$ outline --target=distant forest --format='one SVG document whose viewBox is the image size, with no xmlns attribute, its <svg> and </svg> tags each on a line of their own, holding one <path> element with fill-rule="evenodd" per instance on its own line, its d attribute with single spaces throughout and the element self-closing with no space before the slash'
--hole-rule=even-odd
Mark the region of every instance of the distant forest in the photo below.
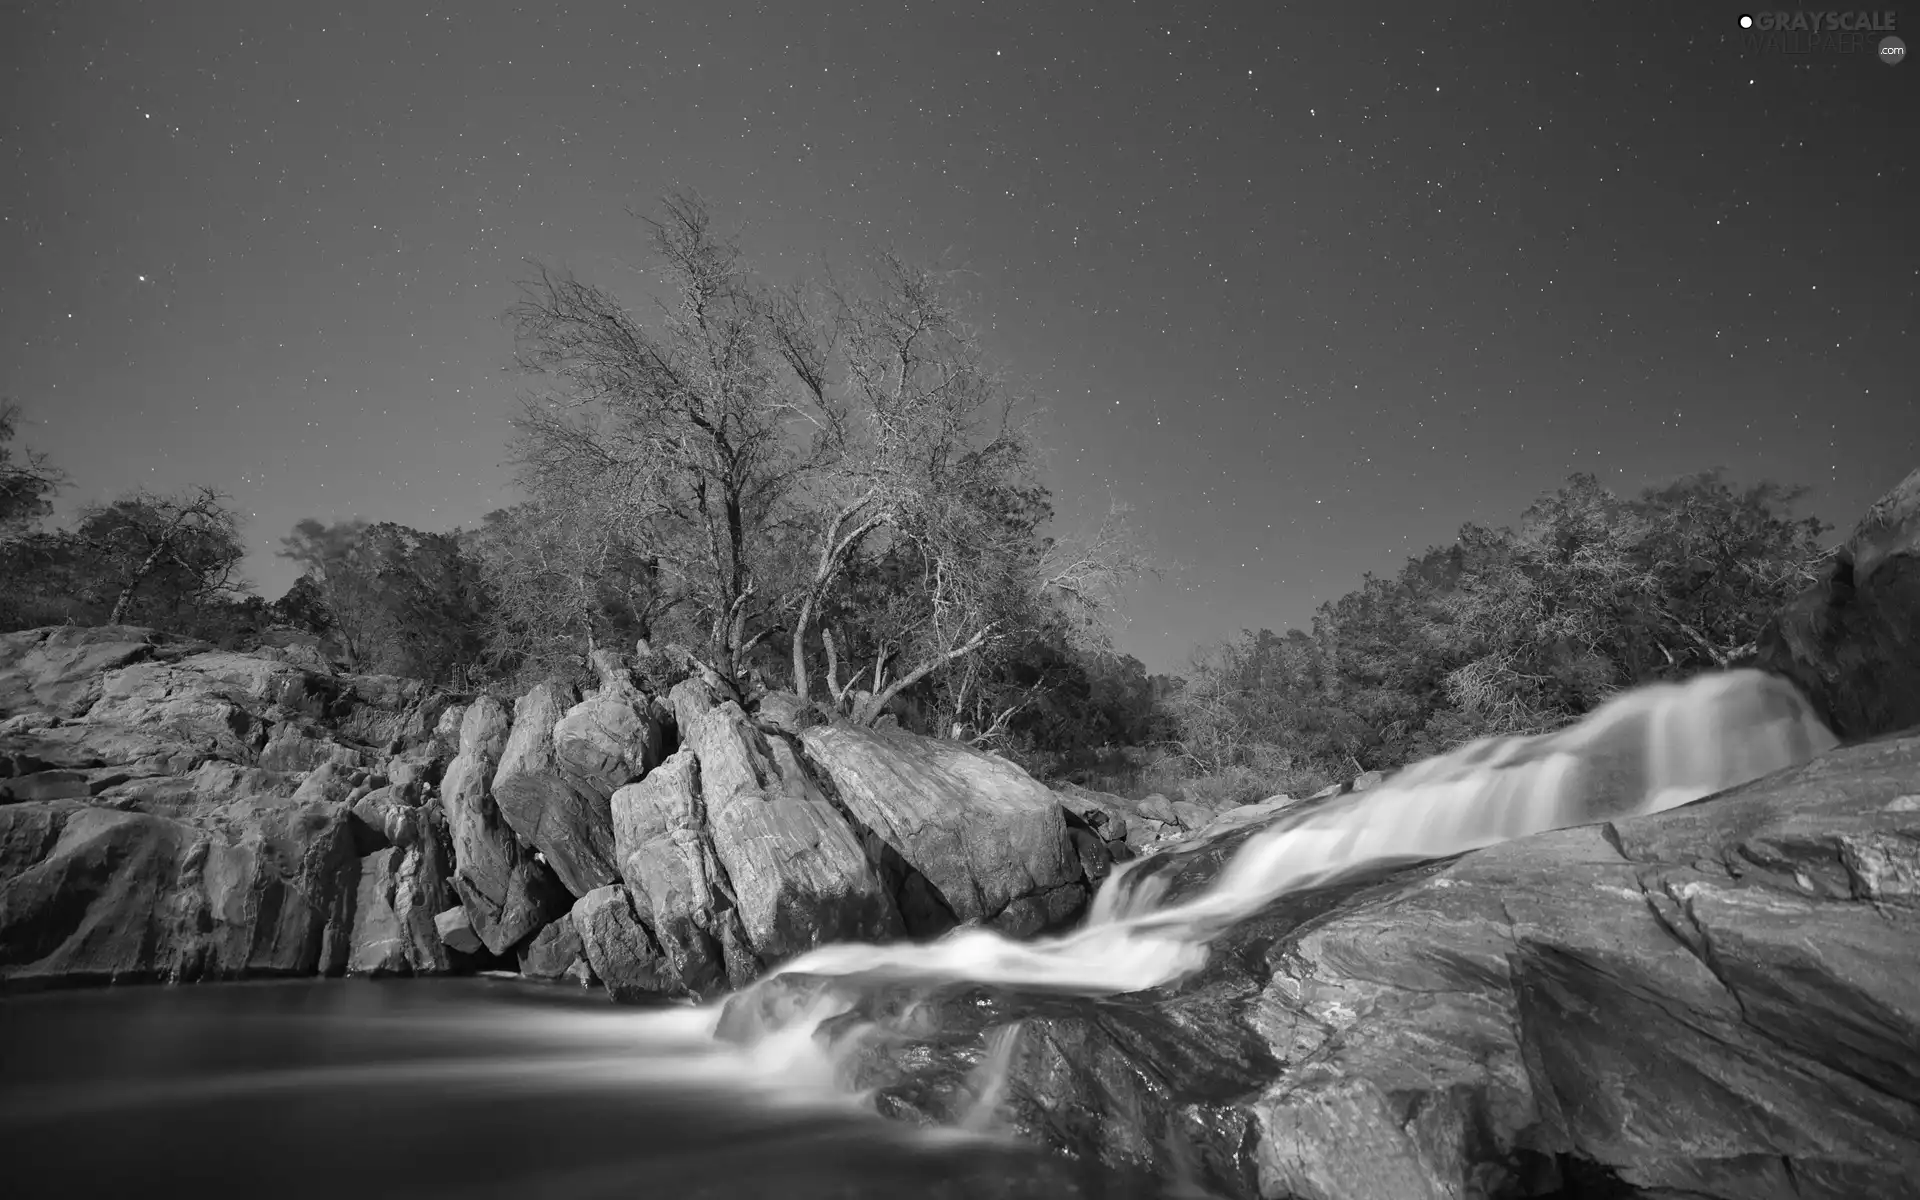
<svg viewBox="0 0 1920 1200">
<path fill-rule="evenodd" d="M 1715 470 L 1622 498 L 1583 474 L 1535 502 L 1512 528 L 1463 527 L 1457 538 L 1317 609 L 1310 630 L 1260 631 L 1198 650 L 1182 677 L 1153 676 L 1113 647 L 1109 622 L 1126 584 L 1153 568 L 1118 505 L 1094 528 L 1058 536 L 1027 406 L 984 356 L 942 274 L 884 254 L 858 285 L 781 289 L 759 283 L 696 198 L 673 194 L 646 229 L 673 294 L 644 321 L 609 292 L 566 275 L 540 272 L 512 311 L 519 365 L 533 384 L 515 421 L 512 461 L 522 501 L 469 529 L 438 534 L 383 522 L 302 520 L 281 545 L 304 572 L 286 596 L 267 603 L 241 579 L 242 519 L 216 487 L 163 495 L 140 490 L 82 511 L 69 529 L 47 524 L 66 475 L 43 455 L 18 446 L 19 405 L 0 402 L 0 632 L 53 624 L 135 623 L 246 649 L 275 634 L 301 633 L 341 667 L 508 695 L 549 676 L 587 683 L 595 649 L 636 652 L 655 679 L 697 674 L 748 702 L 765 689 L 796 690 L 853 721 L 888 722 L 1000 751 L 1042 776 L 1128 791 L 1196 789 L 1252 799 L 1389 768 L 1483 735 L 1543 731 L 1571 721 L 1625 686 L 1742 663 L 1771 612 L 1813 580 L 1825 526 L 1792 513 L 1804 490 L 1765 482 L 1737 488 Z"/>
</svg>

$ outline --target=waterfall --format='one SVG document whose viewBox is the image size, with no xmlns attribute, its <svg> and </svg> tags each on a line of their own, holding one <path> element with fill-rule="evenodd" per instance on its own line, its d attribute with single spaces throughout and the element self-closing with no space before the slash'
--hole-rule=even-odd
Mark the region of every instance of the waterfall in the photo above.
<svg viewBox="0 0 1920 1200">
<path fill-rule="evenodd" d="M 1540 832 L 1670 809 L 1807 760 L 1839 744 L 1790 683 L 1756 671 L 1732 671 L 1626 691 L 1569 728 L 1546 734 L 1485 739 L 1411 765 L 1371 790 L 1284 812 L 1246 838 L 1204 890 L 1168 903 L 1165 879 L 1141 874 L 1143 863 L 1130 863 L 1109 878 L 1083 927 L 1063 936 L 1021 943 L 983 928 L 964 928 L 928 944 L 839 944 L 822 947 L 779 966 L 769 979 L 784 975 L 996 984 L 1100 996 L 1143 990 L 1176 982 L 1205 965 L 1211 940 L 1289 892 L 1323 884 L 1383 862 L 1437 859 Z M 756 1030 L 742 1051 L 786 1080 L 822 1084 L 839 1056 L 815 1045 L 819 1022 L 846 1011 L 851 1001 L 824 997 Z M 1013 1033 L 989 1055 L 1011 1054 Z"/>
</svg>

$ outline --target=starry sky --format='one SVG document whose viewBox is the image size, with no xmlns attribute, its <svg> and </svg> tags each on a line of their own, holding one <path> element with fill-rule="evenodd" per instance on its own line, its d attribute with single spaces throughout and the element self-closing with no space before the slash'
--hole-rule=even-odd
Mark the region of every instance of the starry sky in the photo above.
<svg viewBox="0 0 1920 1200">
<path fill-rule="evenodd" d="M 1880 65 L 1873 54 L 1742 45 L 1737 6 L 1709 2 L 1505 5 L 1068 2 L 441 4 L 30 0 L 0 10 L 0 390 L 26 406 L 25 436 L 74 475 L 67 508 L 131 488 L 216 483 L 250 516 L 250 578 L 274 597 L 294 575 L 271 551 L 299 518 L 365 516 L 447 530 L 514 499 L 502 458 L 518 390 L 503 313 L 536 259 L 645 301 L 645 239 L 632 216 L 674 185 L 698 189 L 773 281 L 851 268 L 882 245 L 958 269 L 987 347 L 1044 407 L 1050 477 L 1067 527 L 1127 500 L 1151 549 L 1180 569 L 1134 590 L 1121 643 L 1157 670 L 1179 669 L 1198 640 L 1307 623 L 1315 606 L 1474 521 L 1502 524 L 1577 469 L 1628 489 L 1706 466 L 1811 486 L 1810 510 L 1844 526 L 1920 459 L 1913 333 L 1920 310 L 1920 64 Z M 1920 7 L 1898 29 L 1920 42 Z"/>
</svg>

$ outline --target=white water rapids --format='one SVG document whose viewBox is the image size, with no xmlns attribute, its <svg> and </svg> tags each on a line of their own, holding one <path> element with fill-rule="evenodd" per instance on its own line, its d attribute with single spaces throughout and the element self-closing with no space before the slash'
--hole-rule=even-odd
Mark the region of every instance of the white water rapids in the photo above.
<svg viewBox="0 0 1920 1200">
<path fill-rule="evenodd" d="M 1012 985 L 1105 996 L 1172 984 L 1205 964 L 1211 940 L 1287 893 L 1328 882 L 1381 862 L 1442 858 L 1530 834 L 1669 809 L 1808 760 L 1839 744 L 1791 684 L 1756 671 L 1734 671 L 1626 691 L 1571 727 L 1550 734 L 1482 740 L 1409 766 L 1376 788 L 1279 816 L 1249 836 L 1205 889 L 1176 903 L 1162 904 L 1160 880 L 1132 887 L 1141 862 L 1116 871 L 1096 898 L 1086 925 L 1064 936 L 1021 943 L 982 928 L 960 929 L 930 944 L 830 944 L 784 964 L 772 973 Z M 746 1046 L 715 1039 L 724 1000 L 700 1010 L 624 1015 L 655 1054 L 664 1049 L 690 1085 L 727 1085 L 790 1101 L 804 1095 L 832 1104 L 858 1102 L 836 1083 L 836 1067 L 855 1037 L 824 1046 L 819 1027 L 851 1006 L 828 991 L 818 1002 L 762 1031 Z M 995 1042 L 978 1086 L 983 1104 L 968 1126 L 984 1127 L 1017 1033 Z"/>
</svg>

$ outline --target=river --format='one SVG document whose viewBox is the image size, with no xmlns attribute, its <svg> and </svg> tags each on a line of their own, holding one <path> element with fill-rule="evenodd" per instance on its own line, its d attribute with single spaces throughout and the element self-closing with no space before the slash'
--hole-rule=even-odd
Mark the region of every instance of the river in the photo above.
<svg viewBox="0 0 1920 1200">
<path fill-rule="evenodd" d="M 702 1198 L 948 1198 L 1119 1194 L 1097 1179 L 1019 1146 L 951 1135 L 935 1138 L 797 1093 L 789 1101 L 741 1077 L 730 1054 L 668 1012 L 615 1008 L 600 993 L 489 978 L 378 981 L 299 981 L 44 992 L 0 999 L 0 1159 L 8 1197 L 261 1196 L 356 1200 L 383 1196 Z"/>
</svg>

